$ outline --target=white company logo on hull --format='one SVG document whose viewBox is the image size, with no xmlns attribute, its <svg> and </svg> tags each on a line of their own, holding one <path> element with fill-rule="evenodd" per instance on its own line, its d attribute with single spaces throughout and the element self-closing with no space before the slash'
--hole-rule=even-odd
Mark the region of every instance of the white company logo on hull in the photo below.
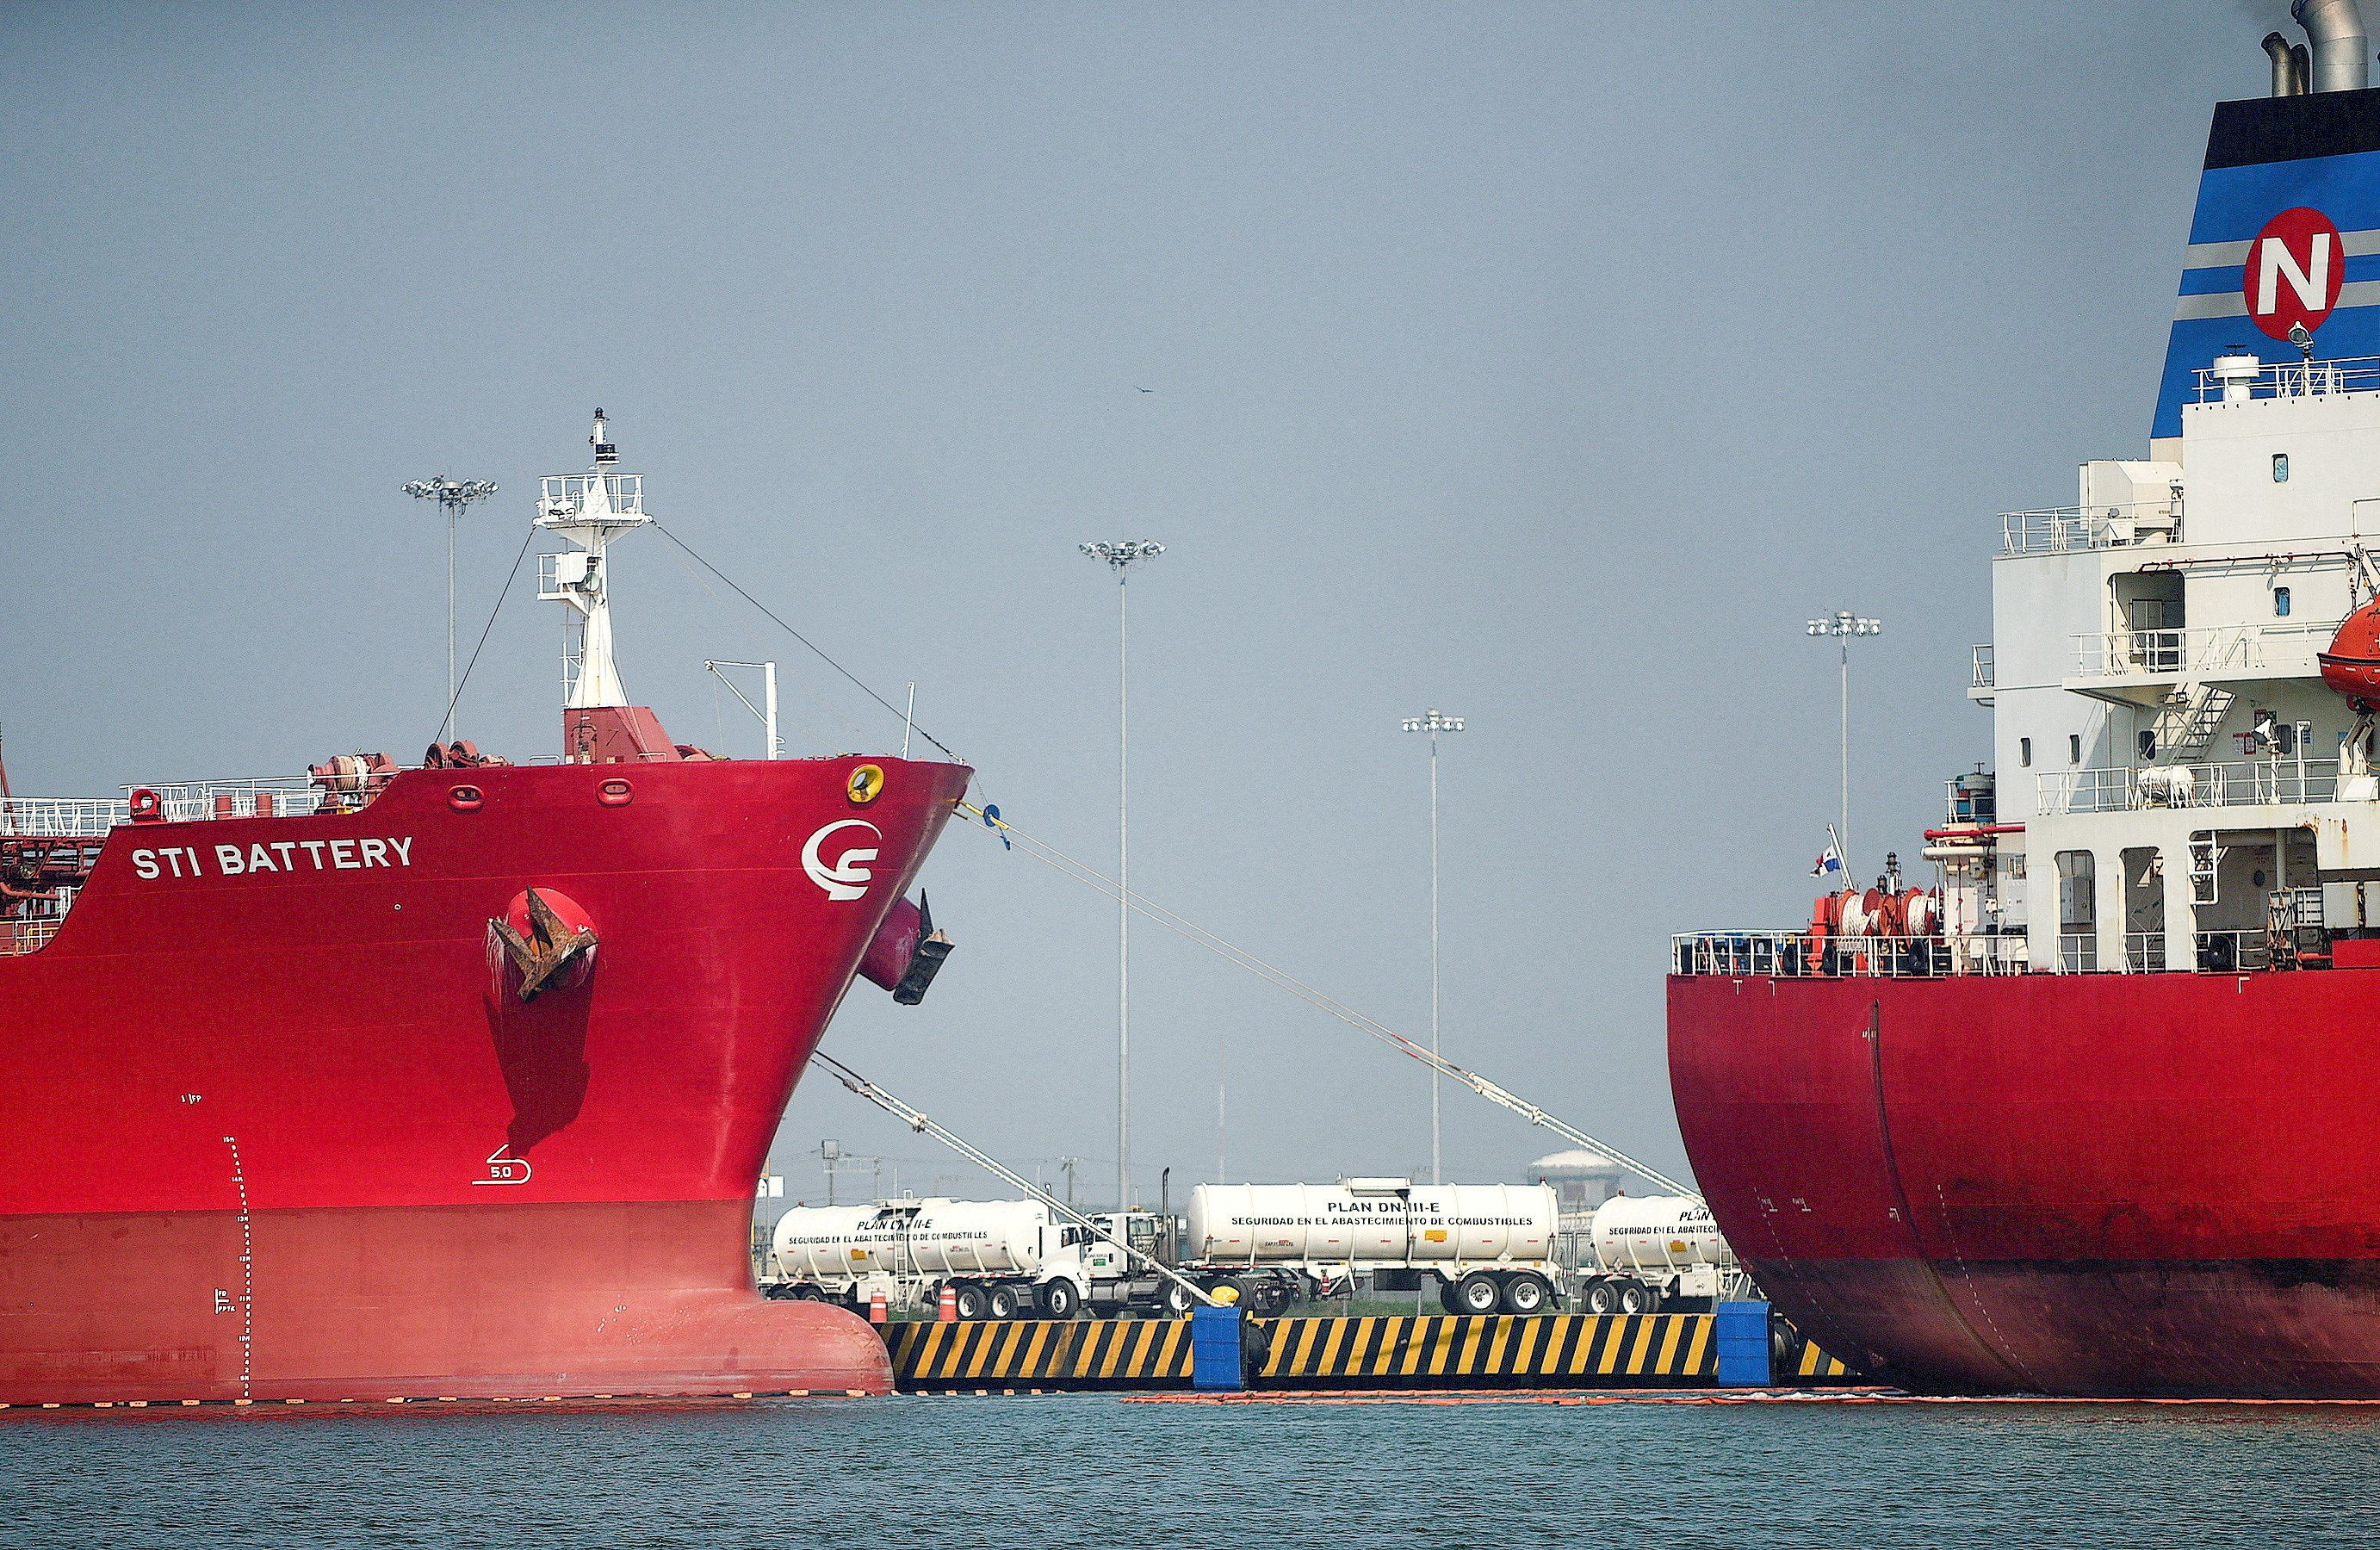
<svg viewBox="0 0 2380 1550">
<path fill-rule="evenodd" d="M 135 849 L 130 858 L 137 877 L 145 879 L 293 872 L 304 870 L 358 870 L 375 867 L 409 867 L 413 836 L 260 842 L 247 845 L 220 842 L 210 847 L 182 846 Z"/>
<path fill-rule="evenodd" d="M 802 849 L 802 863 L 808 878 L 825 892 L 831 902 L 853 902 L 864 897 L 874 874 L 868 864 L 879 857 L 878 846 L 847 846 L 832 867 L 821 858 L 821 843 L 839 831 L 849 829 L 861 829 L 881 840 L 881 832 L 873 824 L 856 818 L 834 821 L 812 833 Z"/>
</svg>

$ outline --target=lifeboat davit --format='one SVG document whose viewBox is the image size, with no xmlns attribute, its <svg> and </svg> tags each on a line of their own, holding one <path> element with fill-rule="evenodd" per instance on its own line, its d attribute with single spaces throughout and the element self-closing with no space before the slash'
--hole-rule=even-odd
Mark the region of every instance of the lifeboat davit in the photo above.
<svg viewBox="0 0 2380 1550">
<path fill-rule="evenodd" d="M 2340 625 L 2327 650 L 2318 653 L 2322 680 L 2329 686 L 2353 702 L 2360 714 L 2380 707 L 2380 596 L 2351 612 Z"/>
</svg>

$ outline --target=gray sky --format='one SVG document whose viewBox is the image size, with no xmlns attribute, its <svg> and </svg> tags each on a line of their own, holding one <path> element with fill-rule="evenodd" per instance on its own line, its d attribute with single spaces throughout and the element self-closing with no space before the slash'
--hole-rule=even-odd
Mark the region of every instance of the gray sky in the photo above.
<svg viewBox="0 0 2380 1550">
<path fill-rule="evenodd" d="M 1446 1048 L 1616 1144 L 1680 1163 L 1662 1055 L 1661 969 L 1672 929 L 1801 922 L 1835 792 L 1835 660 L 1801 625 L 1839 600 L 1888 621 L 1855 665 L 1855 866 L 1939 817 L 1940 781 L 1988 752 L 1986 717 L 1962 697 L 1998 510 L 2070 501 L 2080 459 L 2141 455 L 2210 103 L 2263 91 L 2259 38 L 2281 5 L 2194 4 L 1248 6 L 0 6 L 0 422 L 7 446 L 0 709 L 18 791 L 100 795 L 126 781 L 282 771 L 355 747 L 419 757 L 443 697 L 442 530 L 396 487 L 441 470 L 504 484 L 464 533 L 464 635 L 475 637 L 525 531 L 534 476 L 579 467 L 595 403 L 673 528 L 868 680 L 978 766 L 987 795 L 1024 829 L 1102 866 L 1114 855 L 1114 587 L 1076 542 L 1150 535 L 1172 549 L 1134 584 L 1134 878 L 1143 891 L 1407 1032 L 1427 1032 L 1427 748 L 1398 719 L 1439 705 L 1470 721 L 1442 750 Z M 974 831 L 953 828 L 927 878 L 959 951 L 923 1008 L 855 993 L 828 1046 L 1011 1159 L 1113 1158 L 1114 938 L 1111 906 Z M 1135 933 L 1135 1159 L 1183 1182 L 1213 1175 L 1218 1037 L 1227 1041 L 1233 1177 L 1318 1179 L 1427 1163 L 1427 1075 L 1153 926 Z M 900 728 L 648 534 L 615 551 L 613 585 L 627 684 L 682 738 L 757 754 L 759 730 L 701 674 L 704 657 L 777 657 L 796 753 L 897 745 Z M 459 712 L 463 733 L 523 757 L 558 742 L 558 612 L 516 582 Z M 962 1181 L 929 1146 L 827 1083 L 797 1095 L 777 1156 L 813 1197 L 819 1137 L 902 1158 L 905 1186 Z M 1450 1090 L 1450 1175 L 1505 1179 L 1554 1140 Z"/>
</svg>

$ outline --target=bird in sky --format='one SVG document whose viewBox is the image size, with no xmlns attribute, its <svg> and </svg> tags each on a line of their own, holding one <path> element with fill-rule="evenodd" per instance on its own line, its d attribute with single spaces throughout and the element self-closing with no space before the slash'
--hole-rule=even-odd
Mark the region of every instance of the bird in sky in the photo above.
<svg viewBox="0 0 2380 1550">
<path fill-rule="evenodd" d="M 1152 394 L 1154 390 L 1144 387 L 1135 384 L 1136 391 L 1146 394 Z"/>
</svg>

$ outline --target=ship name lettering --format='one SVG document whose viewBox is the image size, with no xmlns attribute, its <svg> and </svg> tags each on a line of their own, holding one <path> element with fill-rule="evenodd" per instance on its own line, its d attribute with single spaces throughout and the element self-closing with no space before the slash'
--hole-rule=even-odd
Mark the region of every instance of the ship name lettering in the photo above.
<svg viewBox="0 0 2380 1550">
<path fill-rule="evenodd" d="M 216 873 L 224 877 L 296 871 L 296 856 L 302 849 L 312 869 L 366 869 L 373 867 L 409 867 L 412 836 L 309 841 L 218 844 L 212 847 Z M 200 851 L 194 847 L 136 848 L 130 854 L 135 875 L 147 881 L 164 877 L 196 878 L 207 875 Z"/>
</svg>

